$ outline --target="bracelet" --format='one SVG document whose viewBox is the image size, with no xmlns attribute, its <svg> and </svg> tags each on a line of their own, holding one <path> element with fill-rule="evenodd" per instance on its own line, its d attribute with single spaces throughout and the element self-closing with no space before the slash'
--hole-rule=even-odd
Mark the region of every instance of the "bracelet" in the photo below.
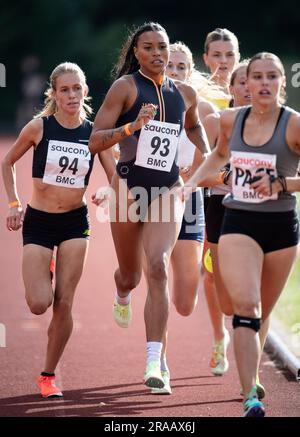
<svg viewBox="0 0 300 437">
<path fill-rule="evenodd" d="M 217 182 L 218 184 L 222 184 L 224 183 L 224 179 L 226 171 L 220 171 L 218 177 Z"/>
<path fill-rule="evenodd" d="M 281 175 L 277 175 L 279 176 L 277 178 L 282 187 L 282 192 L 287 192 L 287 184 L 285 176 Z"/>
<path fill-rule="evenodd" d="M 20 201 L 19 200 L 15 200 L 13 201 L 8 203 L 9 208 L 20 207 L 21 205 Z"/>
<path fill-rule="evenodd" d="M 277 180 L 279 179 L 273 175 L 269 175 L 269 186 L 270 196 L 272 196 L 273 192 L 272 187 L 272 183 L 276 181 Z"/>
<path fill-rule="evenodd" d="M 129 136 L 133 135 L 132 134 L 130 131 L 129 127 L 131 123 L 126 123 L 128 124 L 124 125 L 124 129 L 125 133 Z"/>
<path fill-rule="evenodd" d="M 227 170 L 224 175 L 223 179 L 223 183 L 226 185 L 228 185 L 228 181 L 232 173 L 232 171 L 231 170 Z"/>
</svg>

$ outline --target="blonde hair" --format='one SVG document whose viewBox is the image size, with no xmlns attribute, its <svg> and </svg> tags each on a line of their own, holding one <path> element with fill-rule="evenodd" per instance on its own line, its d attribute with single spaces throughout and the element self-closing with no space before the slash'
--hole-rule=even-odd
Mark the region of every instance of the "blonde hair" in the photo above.
<svg viewBox="0 0 300 437">
<path fill-rule="evenodd" d="M 260 52 L 253 56 L 250 60 L 247 67 L 247 76 L 249 76 L 251 65 L 257 60 L 270 60 L 274 62 L 281 75 L 281 76 L 285 78 L 285 71 L 282 63 L 278 56 L 272 53 L 268 52 Z M 286 101 L 286 95 L 285 86 L 282 86 L 280 92 L 279 103 L 283 105 Z"/>
<path fill-rule="evenodd" d="M 237 38 L 235 34 L 227 29 L 225 28 L 216 28 L 215 30 L 207 34 L 207 36 L 204 45 L 204 51 L 207 55 L 208 54 L 210 42 L 211 43 L 215 41 L 228 41 L 232 43 L 237 53 L 239 52 L 239 43 Z"/>
<path fill-rule="evenodd" d="M 57 107 L 55 99 L 53 97 L 53 91 L 56 91 L 57 78 L 63 74 L 68 73 L 74 73 L 78 74 L 80 78 L 86 86 L 86 77 L 82 69 L 75 63 L 65 62 L 58 65 L 52 72 L 50 76 L 50 80 L 49 87 L 44 93 L 46 97 L 44 103 L 44 107 L 34 118 L 50 116 L 56 113 L 58 108 Z M 84 118 L 90 116 L 93 112 L 92 107 L 87 103 L 92 97 L 84 96 L 84 102 L 80 110 L 80 116 Z"/>
<path fill-rule="evenodd" d="M 189 65 L 190 71 L 187 81 L 188 84 L 192 86 L 196 90 L 198 95 L 203 98 L 208 100 L 221 99 L 227 98 L 227 94 L 225 94 L 221 87 L 220 87 L 210 80 L 206 74 L 201 72 L 196 69 L 192 53 L 188 46 L 181 42 L 182 41 L 178 41 L 170 45 L 170 52 L 180 52 L 184 53 L 187 57 Z"/>
</svg>

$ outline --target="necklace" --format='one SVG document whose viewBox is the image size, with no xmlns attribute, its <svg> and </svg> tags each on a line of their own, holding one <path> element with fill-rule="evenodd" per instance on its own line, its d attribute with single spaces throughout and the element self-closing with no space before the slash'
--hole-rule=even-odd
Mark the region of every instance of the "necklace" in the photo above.
<svg viewBox="0 0 300 437">
<path fill-rule="evenodd" d="M 253 110 L 253 106 L 251 109 L 252 114 L 257 115 L 273 114 L 273 113 L 277 112 L 280 107 L 275 107 L 277 108 L 267 111 L 259 110 L 257 111 Z"/>
</svg>

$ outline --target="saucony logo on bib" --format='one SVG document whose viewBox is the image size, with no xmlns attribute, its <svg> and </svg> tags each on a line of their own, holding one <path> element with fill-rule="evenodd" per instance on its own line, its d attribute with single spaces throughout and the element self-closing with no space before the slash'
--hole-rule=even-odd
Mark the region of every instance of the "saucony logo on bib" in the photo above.
<svg viewBox="0 0 300 437">
<path fill-rule="evenodd" d="M 154 120 L 152 120 L 142 128 L 139 138 L 136 157 L 135 165 L 159 171 L 170 172 L 175 159 L 176 152 L 178 148 L 180 129 L 180 124 L 161 122 Z"/>
<path fill-rule="evenodd" d="M 162 126 L 157 126 L 150 124 L 148 124 L 144 126 L 144 130 L 147 131 L 152 131 L 170 135 L 174 135 L 177 137 L 179 137 L 180 131 L 179 129 L 170 128 Z"/>
<path fill-rule="evenodd" d="M 84 149 L 68 146 L 63 146 L 55 144 L 52 144 L 51 147 L 51 151 L 63 152 L 66 153 L 83 155 L 85 157 L 89 156 L 90 153 L 89 150 L 82 150 Z"/>
</svg>

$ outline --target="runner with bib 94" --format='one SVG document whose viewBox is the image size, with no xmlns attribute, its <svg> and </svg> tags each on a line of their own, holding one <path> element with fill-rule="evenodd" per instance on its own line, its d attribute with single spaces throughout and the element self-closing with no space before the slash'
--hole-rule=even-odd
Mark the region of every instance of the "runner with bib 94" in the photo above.
<svg viewBox="0 0 300 437">
<path fill-rule="evenodd" d="M 110 198 L 110 207 L 115 213 L 115 219 L 111 220 L 111 228 L 119 265 L 115 273 L 116 293 L 113 311 L 115 322 L 122 327 L 128 327 L 131 321 L 131 311 L 130 292 L 139 284 L 142 272 L 143 250 L 146 258 L 148 292 L 145 308 L 145 319 L 147 343 L 147 362 L 144 381 L 147 386 L 154 388 L 163 388 L 164 382 L 161 374 L 160 363 L 163 336 L 166 328 L 169 310 L 168 269 L 171 254 L 180 230 L 184 206 L 176 188 L 182 185 L 176 160 L 180 130 L 184 127 L 190 140 L 205 154 L 209 149 L 205 132 L 199 119 L 196 91 L 187 84 L 169 79 L 165 73 L 169 58 L 169 39 L 165 30 L 157 23 L 146 23 L 130 35 L 122 50 L 117 69 L 115 81 L 108 92 L 96 118 L 89 146 L 92 153 L 108 149 L 118 142 L 120 146 L 120 157 L 111 187 L 115 196 Z M 140 217 L 134 220 L 129 216 L 134 206 L 141 211 Z M 127 204 L 125 220 L 120 219 L 120 208 Z M 169 215 L 168 220 L 163 220 L 163 211 L 166 204 Z M 174 188 L 174 195 L 169 192 Z"/>
<path fill-rule="evenodd" d="M 193 186 L 199 184 L 204 187 L 213 173 L 217 175 L 220 168 L 230 159 L 232 170 L 232 191 L 224 198 L 225 213 L 218 250 L 221 276 L 232 300 L 234 312 L 233 320 L 235 357 L 244 395 L 244 415 L 248 417 L 261 416 L 265 414 L 263 404 L 258 400 L 255 382 L 260 353 L 259 331 L 263 320 L 269 316 L 284 287 L 293 265 L 296 255 L 299 236 L 299 226 L 295 208 L 296 198 L 292 191 L 300 191 L 299 179 L 297 173 L 300 151 L 300 114 L 284 105 L 285 72 L 279 57 L 273 54 L 264 52 L 256 55 L 251 59 L 247 68 L 247 79 L 252 105 L 247 107 L 227 109 L 220 114 L 220 133 L 217 146 L 212 153 L 187 184 Z"/>
<path fill-rule="evenodd" d="M 23 279 L 25 287 L 27 304 L 33 314 L 41 315 L 53 304 L 53 315 L 48 331 L 48 342 L 45 367 L 38 379 L 38 384 L 42 397 L 62 396 L 62 392 L 55 384 L 55 369 L 71 334 L 73 325 L 71 313 L 75 291 L 81 276 L 87 252 L 90 232 L 88 212 L 84 195 L 88 184 L 93 165 L 94 156 L 89 152 L 88 145 L 89 137 L 92 130 L 92 124 L 87 118 L 92 112 L 87 96 L 88 90 L 84 73 L 77 64 L 67 62 L 59 65 L 54 69 L 50 77 L 50 86 L 46 92 L 45 107 L 22 130 L 14 144 L 3 160 L 2 166 L 3 178 L 9 202 L 9 209 L 7 219 L 7 229 L 16 231 L 23 226 Z M 30 148 L 33 148 L 33 164 L 32 168 L 33 192 L 24 217 L 23 209 L 17 192 L 16 181 L 15 164 Z M 110 153 L 103 152 L 99 156 L 109 180 L 112 176 L 114 165 L 113 159 Z M 53 288 L 50 269 L 55 245 L 57 246 L 56 261 L 56 280 Z"/>
</svg>

